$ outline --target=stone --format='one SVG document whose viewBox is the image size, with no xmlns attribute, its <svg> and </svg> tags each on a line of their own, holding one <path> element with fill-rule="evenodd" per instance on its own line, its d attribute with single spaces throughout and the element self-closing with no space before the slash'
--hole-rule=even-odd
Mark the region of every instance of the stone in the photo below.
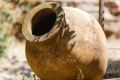
<svg viewBox="0 0 120 80">
<path fill-rule="evenodd" d="M 110 9 L 110 11 L 113 15 L 117 15 L 116 16 L 120 14 L 120 7 L 116 8 L 114 8 Z"/>
<path fill-rule="evenodd" d="M 111 8 L 116 8 L 120 6 L 120 0 L 105 0 L 105 6 Z"/>
<path fill-rule="evenodd" d="M 106 6 L 104 9 L 105 13 L 104 14 L 105 21 L 108 21 L 106 22 L 111 21 L 115 21 L 115 16 L 111 14 L 108 8 Z"/>
</svg>

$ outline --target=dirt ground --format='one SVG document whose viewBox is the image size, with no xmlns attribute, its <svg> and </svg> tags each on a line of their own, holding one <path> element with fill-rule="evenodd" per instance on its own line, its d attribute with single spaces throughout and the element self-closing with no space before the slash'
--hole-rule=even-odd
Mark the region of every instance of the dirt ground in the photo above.
<svg viewBox="0 0 120 80">
<path fill-rule="evenodd" d="M 6 59 L 4 59 L 0 60 L 0 80 L 22 80 L 22 76 L 21 76 L 16 74 L 19 72 L 21 73 L 21 75 L 24 73 L 24 74 L 26 77 L 30 77 L 30 74 L 28 73 L 32 72 L 32 71 L 29 66 L 26 59 L 25 52 L 25 41 L 22 42 L 20 42 L 22 43 L 18 42 L 11 44 L 11 45 L 7 50 L 8 54 L 7 52 L 8 56 L 7 55 Z"/>
<path fill-rule="evenodd" d="M 8 55 L 5 59 L 1 59 L 0 62 L 0 80 L 22 80 L 22 77 L 19 75 L 17 75 L 17 72 L 20 72 L 22 74 L 24 73 L 26 77 L 30 77 L 30 74 L 28 73 L 32 72 L 32 71 L 27 62 L 25 54 L 25 41 L 21 41 L 23 42 L 18 42 L 11 44 L 9 48 L 6 51 Z M 109 55 L 108 53 L 109 57 L 109 63 L 107 63 L 112 65 L 113 66 L 109 69 L 114 70 L 118 70 L 120 73 L 120 50 L 116 48 L 120 48 L 120 39 L 115 39 L 114 35 L 113 37 L 111 37 L 107 39 L 108 41 L 108 49 Z"/>
</svg>

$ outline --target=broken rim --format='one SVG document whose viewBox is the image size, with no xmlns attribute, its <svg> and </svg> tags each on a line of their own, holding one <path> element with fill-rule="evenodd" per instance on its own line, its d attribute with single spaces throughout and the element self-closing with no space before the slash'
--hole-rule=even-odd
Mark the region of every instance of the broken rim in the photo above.
<svg viewBox="0 0 120 80">
<path fill-rule="evenodd" d="M 62 8 L 59 4 L 52 2 L 45 2 L 47 3 L 43 3 L 39 5 L 30 11 L 24 20 L 24 25 L 23 23 L 22 31 L 23 35 L 27 41 L 34 42 L 44 42 L 49 40 L 56 35 L 59 31 L 61 27 L 64 22 L 65 16 L 64 12 Z"/>
</svg>

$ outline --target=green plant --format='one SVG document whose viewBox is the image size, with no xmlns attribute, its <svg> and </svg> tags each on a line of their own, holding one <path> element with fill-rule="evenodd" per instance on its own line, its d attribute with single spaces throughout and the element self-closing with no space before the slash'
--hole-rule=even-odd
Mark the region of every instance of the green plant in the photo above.
<svg viewBox="0 0 120 80">
<path fill-rule="evenodd" d="M 77 66 L 78 75 L 76 79 L 77 80 L 84 80 L 84 76 L 81 69 L 79 69 L 81 68 Z"/>
<path fill-rule="evenodd" d="M 21 33 L 22 24 L 24 19 L 26 15 L 29 11 L 30 10 L 35 6 L 38 5 L 37 2 L 38 1 L 21 0 L 0 0 L 0 25 L 5 26 L 8 31 L 6 32 L 10 35 L 8 36 L 14 36 L 18 39 L 22 39 L 23 37 Z"/>
<path fill-rule="evenodd" d="M 24 76 L 26 75 L 19 73 L 21 72 L 17 72 L 17 75 L 21 76 L 22 80 L 40 80 L 42 79 L 38 78 L 34 72 L 30 72 L 30 76 L 32 77 L 28 78 Z"/>
<path fill-rule="evenodd" d="M 0 58 L 3 57 L 5 57 L 6 53 L 5 55 L 5 50 L 10 43 L 17 38 L 18 39 L 23 39 L 23 37 L 21 33 L 22 24 L 26 14 L 27 14 L 32 7 L 36 6 L 36 2 L 32 2 L 25 0 L 0 0 Z"/>
<path fill-rule="evenodd" d="M 118 70 L 110 70 L 110 69 L 112 66 L 112 64 L 108 64 L 106 72 L 104 76 L 104 78 L 108 78 L 113 77 L 120 76 L 120 73 L 119 75 Z"/>
<path fill-rule="evenodd" d="M 106 71 L 106 75 L 109 71 L 110 73 L 109 69 L 111 66 L 111 64 L 109 64 Z"/>
<path fill-rule="evenodd" d="M 0 58 L 5 57 L 5 51 L 4 53 L 5 47 L 6 49 L 5 43 L 7 40 L 7 35 L 6 31 L 3 30 L 3 26 L 0 26 Z"/>
</svg>

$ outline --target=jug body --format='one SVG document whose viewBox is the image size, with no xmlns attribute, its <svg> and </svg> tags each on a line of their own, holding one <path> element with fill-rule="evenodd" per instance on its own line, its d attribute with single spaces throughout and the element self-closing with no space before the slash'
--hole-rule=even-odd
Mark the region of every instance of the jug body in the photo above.
<svg viewBox="0 0 120 80">
<path fill-rule="evenodd" d="M 52 2 L 48 2 L 39 5 L 29 13 L 24 22 L 22 30 L 24 37 L 25 35 L 26 43 L 26 57 L 29 64 L 31 68 L 35 73 L 35 74 L 43 80 L 75 80 L 77 76 L 77 65 L 81 69 L 84 76 L 84 80 L 101 80 L 105 73 L 107 66 L 108 58 L 108 54 L 107 41 L 104 33 L 101 27 L 95 18 L 88 13 L 79 9 L 68 7 L 64 7 L 62 8 L 59 4 Z"/>
</svg>

